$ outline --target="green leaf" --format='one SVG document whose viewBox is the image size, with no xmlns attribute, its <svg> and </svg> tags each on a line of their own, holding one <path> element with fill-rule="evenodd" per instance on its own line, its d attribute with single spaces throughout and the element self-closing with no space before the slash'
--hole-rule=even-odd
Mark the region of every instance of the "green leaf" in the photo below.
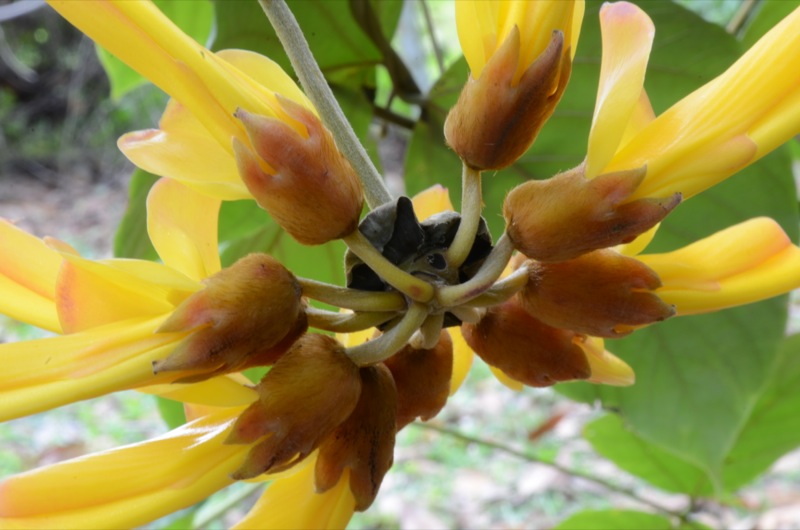
<svg viewBox="0 0 800 530">
<path fill-rule="evenodd" d="M 382 54 L 360 27 L 354 18 L 347 0 L 334 0 L 323 2 L 308 2 L 304 0 L 296 0 L 287 2 L 302 29 L 316 60 L 326 75 L 333 71 L 358 67 L 371 67 L 381 62 Z M 216 2 L 217 34 L 213 49 L 238 48 L 253 50 L 268 56 L 282 66 L 285 71 L 293 72 L 290 63 L 268 20 L 257 2 L 229 1 Z M 399 2 L 374 2 L 374 7 L 385 31 L 393 28 L 399 15 Z"/>
<path fill-rule="evenodd" d="M 763 0 L 757 4 L 755 15 L 750 19 L 745 28 L 742 37 L 742 42 L 745 48 L 749 48 L 760 38 L 790 13 L 797 8 L 796 2 L 789 2 L 781 0 Z"/>
<path fill-rule="evenodd" d="M 223 250 L 221 254 L 222 266 L 228 266 L 243 256 L 253 252 L 264 252 L 274 257 L 298 276 L 310 277 L 322 281 L 344 285 L 343 257 L 345 246 L 339 241 L 317 246 L 307 246 L 297 243 L 272 220 L 267 212 L 259 208 L 254 201 L 239 201 L 235 203 L 223 203 L 224 212 L 236 211 L 238 218 L 247 217 L 246 225 L 252 228 L 245 232 L 229 228 L 235 225 L 236 217 L 228 218 L 222 214 L 220 231 Z M 236 236 L 226 240 L 222 236 L 232 234 Z"/>
<path fill-rule="evenodd" d="M 663 516 L 650 513 L 628 510 L 585 510 L 572 515 L 554 527 L 554 530 L 671 530 L 673 526 L 668 518 Z"/>
<path fill-rule="evenodd" d="M 749 482 L 770 467 L 778 458 L 800 446 L 800 355 L 800 335 L 796 335 L 785 340 L 779 351 L 770 382 L 766 385 L 743 427 L 735 445 L 726 458 L 724 472 L 725 487 L 731 492 Z"/>
<path fill-rule="evenodd" d="M 706 496 L 712 493 L 711 484 L 705 471 L 670 452 L 646 441 L 625 427 L 621 418 L 615 414 L 608 414 L 584 426 L 584 436 L 599 454 L 615 463 L 619 467 L 625 471 L 641 478 L 667 491 L 685 493 L 694 496 Z"/>
<path fill-rule="evenodd" d="M 195 0 L 191 2 L 180 2 L 165 0 L 155 0 L 156 4 L 163 13 L 188 35 L 201 44 L 205 44 L 211 32 L 213 20 L 213 6 L 210 0 Z M 107 74 L 111 84 L 111 98 L 117 101 L 127 93 L 148 81 L 143 77 L 107 51 L 98 46 L 97 51 L 99 59 Z"/>
<path fill-rule="evenodd" d="M 129 197 L 127 209 L 117 229 L 114 242 L 114 253 L 115 257 L 134 258 L 154 260 L 158 259 L 158 255 L 149 238 L 147 230 L 146 209 L 146 199 L 150 189 L 159 177 L 137 168 L 132 174 L 129 186 Z"/>
<path fill-rule="evenodd" d="M 158 396 L 154 396 L 161 416 L 162 418 L 170 429 L 174 429 L 186 423 L 186 418 L 183 403 L 175 400 L 165 398 Z"/>
</svg>

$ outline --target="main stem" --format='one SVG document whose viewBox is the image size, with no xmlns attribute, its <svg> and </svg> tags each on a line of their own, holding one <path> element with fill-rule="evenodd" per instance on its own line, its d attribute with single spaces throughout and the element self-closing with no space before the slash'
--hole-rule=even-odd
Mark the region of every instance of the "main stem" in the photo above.
<svg viewBox="0 0 800 530">
<path fill-rule="evenodd" d="M 372 209 L 393 199 L 378 172 L 343 113 L 320 69 L 294 16 L 284 0 L 258 0 L 273 27 L 287 54 L 305 92 L 319 113 L 323 123 L 330 131 L 338 147 L 356 171 L 362 182 L 367 203 Z"/>
</svg>

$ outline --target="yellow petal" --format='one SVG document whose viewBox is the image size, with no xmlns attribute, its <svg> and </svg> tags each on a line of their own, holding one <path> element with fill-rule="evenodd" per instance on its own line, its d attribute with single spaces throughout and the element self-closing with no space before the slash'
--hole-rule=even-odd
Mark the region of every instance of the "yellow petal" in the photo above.
<svg viewBox="0 0 800 530">
<path fill-rule="evenodd" d="M 49 248 L 39 239 L 24 232 L 6 220 L 0 219 L 0 254 L 4 257 L 0 261 L 0 312 L 16 319 L 50 331 L 61 332 L 61 327 L 54 302 L 56 279 L 62 259 L 59 253 Z"/>
<path fill-rule="evenodd" d="M 646 68 L 651 50 L 655 29 L 649 17 L 635 5 L 624 2 L 603 5 L 600 11 L 600 19 L 602 35 L 602 58 L 598 93 L 588 145 L 586 177 L 591 178 L 601 174 L 618 149 L 629 122 L 640 104 Z"/>
<path fill-rule="evenodd" d="M 258 398 L 257 393 L 248 385 L 252 385 L 251 381 L 241 374 L 234 373 L 191 384 L 173 384 L 151 385 L 137 389 L 141 392 L 151 394 L 185 403 L 211 406 L 216 407 L 228 407 L 248 405 Z"/>
<path fill-rule="evenodd" d="M 668 253 L 636 257 L 657 272 L 664 285 L 655 292 L 666 302 L 676 305 L 679 315 L 702 313 L 754 302 L 775 296 L 800 287 L 800 248 L 794 245 L 775 221 L 767 218 L 756 218 L 724 230 L 688 246 Z"/>
<path fill-rule="evenodd" d="M 655 119 L 655 114 L 646 91 L 642 89 L 639 99 L 635 105 L 619 145 L 618 150 L 623 148 L 647 126 Z"/>
<path fill-rule="evenodd" d="M 655 236 L 660 225 L 660 222 L 650 229 L 636 237 L 632 242 L 625 244 L 618 245 L 613 249 L 621 254 L 632 257 L 637 255 L 643 251 L 648 246 Z"/>
<path fill-rule="evenodd" d="M 583 0 L 542 0 L 534 2 L 523 2 L 504 0 L 489 2 L 482 0 L 460 0 L 455 3 L 457 31 L 464 55 L 469 65 L 473 79 L 479 78 L 488 60 L 502 44 L 516 25 L 520 31 L 520 61 L 513 82 L 518 81 L 522 74 L 547 46 L 550 42 L 553 31 L 559 29 L 564 32 L 565 42 L 571 46 L 571 55 L 574 56 L 585 7 Z"/>
<path fill-rule="evenodd" d="M 71 460 L 11 477 L 0 484 L 0 526 L 15 528 L 93 528 L 104 529 L 137 527 L 200 501 L 216 491 L 232 483 L 229 475 L 239 466 L 248 446 L 223 445 L 229 427 L 241 408 L 232 408 L 214 416 L 204 418 L 185 425 L 157 439 Z"/>
<path fill-rule="evenodd" d="M 499 368 L 489 365 L 490 370 L 498 381 L 511 390 L 519 392 L 524 388 L 524 384 L 521 382 L 511 378 L 501 370 Z"/>
<path fill-rule="evenodd" d="M 73 402 L 146 384 L 163 383 L 174 379 L 178 374 L 153 376 L 152 361 L 167 357 L 186 333 L 153 333 L 164 318 L 126 321 L 79 333 L 51 338 L 0 345 L 0 356 L 3 360 L 3 369 L 0 373 L 0 421 L 24 416 Z"/>
<path fill-rule="evenodd" d="M 636 199 L 648 196 L 662 197 L 679 191 L 687 198 L 723 180 L 745 165 L 753 162 L 800 132 L 800 100 L 798 94 L 800 71 L 796 66 L 800 59 L 800 7 L 771 30 L 723 74 L 686 97 L 657 118 L 615 156 L 607 170 L 614 171 L 647 165 L 648 171 L 644 181 L 631 198 Z M 744 157 L 739 151 L 744 147 L 748 156 Z M 696 166 L 692 172 L 688 166 Z"/>
<path fill-rule="evenodd" d="M 603 339 L 595 337 L 586 337 L 586 339 L 577 343 L 583 350 L 586 355 L 593 374 L 587 381 L 592 383 L 605 384 L 615 386 L 629 386 L 635 384 L 635 375 L 633 369 L 625 362 L 605 349 Z"/>
<path fill-rule="evenodd" d="M 276 529 L 282 530 L 297 529 L 344 529 L 355 511 L 355 500 L 349 488 L 349 470 L 345 471 L 336 486 L 321 494 L 315 493 L 314 476 L 315 466 L 308 464 L 295 473 L 272 482 L 248 514 L 232 528 L 236 530 L 253 529 L 263 530 Z M 315 455 L 307 460 L 317 461 Z"/>
<path fill-rule="evenodd" d="M 134 132 L 123 135 L 118 141 L 118 147 L 134 164 L 151 173 L 177 180 L 201 192 L 226 200 L 248 199 L 252 197 L 240 177 L 234 158 L 188 110 L 175 99 L 171 99 L 167 106 L 159 124 L 160 129 L 154 129 Z"/>
<path fill-rule="evenodd" d="M 148 232 L 152 242 L 165 264 L 185 274 L 196 281 L 200 281 L 219 271 L 221 267 L 217 241 L 218 220 L 220 200 L 204 196 L 175 181 L 163 179 L 154 185 L 149 193 L 147 201 L 147 216 Z"/>
<path fill-rule="evenodd" d="M 59 316 L 64 332 L 70 333 L 131 318 L 162 315 L 171 311 L 190 294 L 202 286 L 161 264 L 137 260 L 116 260 L 96 261 L 88 260 L 76 255 L 63 253 L 65 259 L 58 276 L 56 293 Z"/>
<path fill-rule="evenodd" d="M 449 193 L 448 189 L 440 185 L 435 185 L 416 194 L 412 199 L 413 209 L 419 221 L 423 221 L 435 214 L 446 211 L 453 211 L 454 209 L 449 197 Z"/>
<path fill-rule="evenodd" d="M 450 385 L 450 394 L 451 396 L 460 388 L 467 376 L 474 360 L 474 354 L 471 348 L 467 344 L 461 332 L 461 327 L 454 327 L 449 330 L 453 345 L 453 367 Z"/>
<path fill-rule="evenodd" d="M 239 106 L 250 112 L 285 119 L 285 114 L 280 108 L 273 92 L 250 79 L 237 68 L 201 46 L 185 34 L 150 2 L 134 2 L 119 0 L 93 4 L 89 10 L 85 4 L 71 0 L 52 0 L 51 5 L 63 16 L 91 38 L 186 106 L 225 150 L 232 153 L 231 137 L 236 137 L 247 145 L 247 137 L 242 126 L 232 115 Z M 279 84 L 286 84 L 283 78 Z"/>
</svg>

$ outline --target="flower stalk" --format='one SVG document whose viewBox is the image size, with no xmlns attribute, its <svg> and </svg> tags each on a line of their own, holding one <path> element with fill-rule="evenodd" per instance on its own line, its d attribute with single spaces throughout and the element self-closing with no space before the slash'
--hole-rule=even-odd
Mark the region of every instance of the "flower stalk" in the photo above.
<svg viewBox="0 0 800 530">
<path fill-rule="evenodd" d="M 448 262 L 451 266 L 456 268 L 463 264 L 473 246 L 481 218 L 482 204 L 481 171 L 470 167 L 463 163 L 462 180 L 462 201 L 461 220 L 455 238 L 445 254 Z"/>
<path fill-rule="evenodd" d="M 288 56 L 305 92 L 319 113 L 324 124 L 330 131 L 337 146 L 351 164 L 361 179 L 367 204 L 370 208 L 374 208 L 391 200 L 392 198 L 380 175 L 356 135 L 337 102 L 313 55 L 303 34 L 294 16 L 284 0 L 259 0 L 260 5 L 271 23 Z"/>
</svg>

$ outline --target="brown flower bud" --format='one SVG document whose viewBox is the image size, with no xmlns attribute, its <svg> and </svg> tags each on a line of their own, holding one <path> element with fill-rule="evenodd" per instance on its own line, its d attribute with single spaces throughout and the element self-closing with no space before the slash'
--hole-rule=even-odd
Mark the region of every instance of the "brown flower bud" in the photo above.
<svg viewBox="0 0 800 530">
<path fill-rule="evenodd" d="M 289 125 L 279 119 L 252 114 L 240 109 L 235 114 L 241 120 L 253 145 L 254 152 L 237 139 L 233 139 L 233 149 L 241 177 L 260 206 L 269 212 L 278 224 L 300 243 L 311 245 L 321 244 L 348 235 L 356 229 L 363 204 L 363 195 L 360 180 L 348 162 L 336 147 L 332 137 L 320 121 L 310 110 L 285 98 L 278 99 L 289 116 L 304 126 L 308 134 L 302 135 Z"/>
<path fill-rule="evenodd" d="M 419 417 L 424 421 L 436 416 L 446 403 L 450 389 L 450 384 L 453 368 L 453 343 L 448 332 L 443 329 L 438 344 L 432 349 L 426 350 L 414 349 L 409 345 L 384 362 L 391 372 L 397 388 L 398 400 L 397 427 L 398 431 Z"/>
<path fill-rule="evenodd" d="M 549 386 L 561 381 L 590 378 L 591 370 L 585 354 L 575 342 L 581 337 L 570 331 L 550 327 L 532 316 L 513 298 L 500 305 L 491 307 L 477 324 L 462 324 L 462 333 L 468 345 L 487 363 L 501 370 L 510 377 L 527 385 L 540 387 Z"/>
<path fill-rule="evenodd" d="M 368 508 L 374 500 L 384 476 L 393 463 L 393 453 L 395 442 L 395 418 L 397 407 L 397 395 L 392 375 L 383 364 L 360 368 L 361 384 L 361 393 L 358 403 L 349 418 L 342 423 L 321 443 L 315 469 L 315 483 L 318 492 L 323 493 L 337 484 L 345 468 L 350 468 L 349 481 L 351 490 L 356 500 L 356 509 L 362 511 Z"/>
<path fill-rule="evenodd" d="M 301 289 L 293 274 L 272 257 L 264 254 L 250 254 L 205 280 L 205 288 L 193 294 L 179 305 L 173 313 L 156 332 L 173 332 L 195 329 L 167 358 L 153 363 L 154 373 L 183 370 L 200 372 L 180 379 L 175 382 L 196 382 L 221 374 L 240 370 L 253 366 L 265 366 L 275 362 L 308 327 L 301 297 Z"/>
<path fill-rule="evenodd" d="M 663 302 L 653 291 L 661 286 L 661 281 L 654 271 L 638 260 L 624 256 L 612 250 L 598 250 L 568 261 L 554 263 L 528 262 L 529 281 L 520 293 L 520 301 L 527 311 L 549 325 L 588 335 L 612 338 L 626 335 L 638 327 L 666 319 L 675 314 L 675 308 Z"/>
<path fill-rule="evenodd" d="M 646 173 L 646 167 L 601 175 L 591 180 L 584 178 L 584 166 L 578 167 L 542 181 L 529 181 L 514 188 L 507 196 L 503 208 L 508 234 L 517 249 L 528 257 L 541 261 L 565 261 L 591 251 L 629 242 L 658 223 L 681 202 L 681 195 L 677 193 L 665 199 L 647 198 L 624 202 L 641 183 Z"/>
<path fill-rule="evenodd" d="M 518 28 L 514 27 L 502 45 L 492 56 L 477 79 L 470 77 L 463 89 L 458 101 L 448 115 L 445 125 L 445 136 L 448 144 L 462 159 L 467 165 L 477 169 L 501 169 L 514 163 L 533 143 L 539 131 L 553 112 L 565 89 L 571 72 L 570 54 L 564 50 L 564 34 L 560 31 L 554 31 L 549 45 L 525 71 L 517 84 L 513 80 L 520 58 L 520 37 Z"/>
<path fill-rule="evenodd" d="M 331 337 L 316 334 L 302 336 L 275 365 L 255 388 L 260 398 L 248 407 L 237 419 L 226 442 L 230 444 L 249 444 L 258 442 L 249 452 L 243 464 L 232 476 L 236 480 L 252 478 L 263 473 L 287 469 L 307 457 L 340 424 L 350 416 L 357 404 L 361 390 L 361 381 L 358 368 L 345 354 L 344 347 Z"/>
</svg>

